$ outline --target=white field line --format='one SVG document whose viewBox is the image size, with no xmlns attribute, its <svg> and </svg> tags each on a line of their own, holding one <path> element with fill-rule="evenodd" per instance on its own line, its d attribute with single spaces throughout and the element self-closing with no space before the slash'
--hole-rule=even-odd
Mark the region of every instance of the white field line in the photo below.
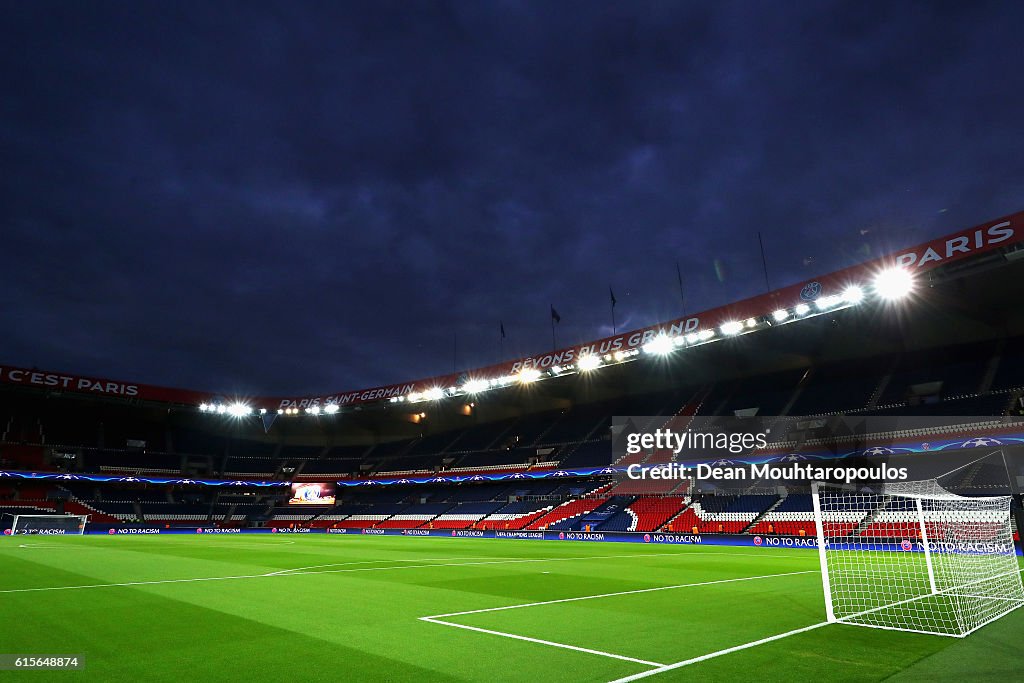
<svg viewBox="0 0 1024 683">
<path fill-rule="evenodd" d="M 489 634 L 565 649 L 571 650 L 633 662 L 652 667 L 662 667 L 666 665 L 599 650 L 561 643 L 514 634 L 445 621 L 431 617 L 420 617 L 421 621 Z"/>
<path fill-rule="evenodd" d="M 765 638 L 678 662 L 615 680 L 609 683 L 627 683 L 697 663 L 728 654 L 757 646 L 823 627 L 833 623 L 843 625 L 843 621 L 831 622 L 825 621 Z M 895 630 L 906 631 L 906 629 L 890 629 Z M 1024 572 L 1024 567 L 1017 572 Z M 928 635 L 942 635 L 932 633 Z M 861 625 L 859 624 L 845 624 L 849 625 Z M 927 633 L 922 631 L 918 633 Z"/>
<path fill-rule="evenodd" d="M 420 619 L 437 619 L 464 615 L 499 611 L 578 601 L 618 596 L 694 587 L 722 584 L 781 577 L 817 573 L 817 569 L 746 577 L 741 577 L 693 583 L 632 590 L 536 602 L 442 614 L 432 615 Z"/>
<path fill-rule="evenodd" d="M 627 683 L 673 670 L 728 654 L 757 646 L 823 627 L 833 623 L 825 621 L 743 644 L 678 662 L 658 667 L 648 671 L 616 679 L 610 683 Z"/>
<path fill-rule="evenodd" d="M 549 561 L 557 561 L 575 559 L 602 559 L 648 557 L 683 557 L 713 555 L 728 555 L 733 556 L 745 555 L 741 553 L 713 552 L 690 553 L 648 553 L 640 555 L 623 555 L 571 558 L 554 558 L 526 559 L 510 557 L 490 557 L 484 556 L 476 559 L 489 560 L 505 560 L 510 562 Z M 374 564 L 388 562 L 410 562 L 453 561 L 463 558 L 418 558 L 405 560 L 393 559 L 333 563 L 286 569 L 268 573 L 267 576 L 298 572 L 311 569 L 362 564 Z M 753 553 L 744 556 L 769 557 L 776 559 L 803 559 L 796 556 L 787 556 L 769 555 Z"/>
<path fill-rule="evenodd" d="M 507 564 L 603 559 L 671 556 L 686 557 L 679 553 L 666 553 L 662 554 L 648 553 L 640 555 L 583 556 L 562 558 L 537 558 L 510 560 L 480 561 L 455 563 L 407 565 L 402 566 L 335 569 L 330 569 L 319 571 L 298 571 L 290 573 L 267 573 L 257 574 L 141 581 L 30 588 L 0 589 L 0 594 L 7 594 L 97 588 L 122 587 L 216 581 L 327 574 L 380 571 L 392 571 L 421 568 Z"/>
<path fill-rule="evenodd" d="M 427 616 L 418 618 L 422 621 L 514 639 L 628 661 L 654 667 L 653 671 L 669 670 L 665 668 L 674 665 L 667 665 L 600 650 L 540 639 L 446 621 L 442 618 L 555 604 L 660 591 L 747 581 L 817 573 L 818 569 L 802 571 L 726 579 L 625 591 L 545 601 Z"/>
<path fill-rule="evenodd" d="M 315 569 L 331 567 L 372 564 L 382 564 L 391 562 L 398 563 L 421 562 L 450 562 L 466 558 L 454 557 L 446 558 L 424 558 L 402 559 L 388 559 L 342 562 L 308 566 L 285 569 L 267 573 L 266 576 L 274 576 Z M 482 557 L 476 559 L 487 560 L 518 560 L 522 558 L 506 557 Z"/>
</svg>

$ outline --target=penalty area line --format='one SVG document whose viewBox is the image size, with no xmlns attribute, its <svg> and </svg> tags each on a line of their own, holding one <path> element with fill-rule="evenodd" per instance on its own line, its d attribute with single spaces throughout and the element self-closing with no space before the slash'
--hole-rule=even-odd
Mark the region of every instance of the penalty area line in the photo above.
<svg viewBox="0 0 1024 683">
<path fill-rule="evenodd" d="M 519 640 L 565 649 L 627 661 L 651 667 L 662 667 L 666 665 L 614 653 L 531 637 L 445 621 L 431 617 L 420 617 L 419 620 L 431 623 L 503 637 Z"/>
<path fill-rule="evenodd" d="M 648 672 L 644 672 L 641 676 L 649 675 L 721 654 L 725 654 L 732 650 L 724 651 L 683 663 L 667 665 L 600 650 L 551 641 L 447 621 L 443 618 L 571 602 L 668 590 L 774 578 L 817 573 L 817 569 L 802 571 L 726 579 L 600 594 L 513 605 L 420 617 L 420 621 L 555 647 L 637 663 L 654 668 Z M 792 632 L 735 648 L 741 649 L 796 633 Z M 825 623 L 803 629 L 817 628 Z M 621 681 L 634 680 L 626 678 Z"/>
<path fill-rule="evenodd" d="M 729 654 L 758 646 L 810 631 L 829 625 L 831 622 L 825 621 L 772 636 L 678 662 L 658 667 L 647 671 L 613 680 L 609 683 L 627 683 L 691 665 Z"/>
</svg>

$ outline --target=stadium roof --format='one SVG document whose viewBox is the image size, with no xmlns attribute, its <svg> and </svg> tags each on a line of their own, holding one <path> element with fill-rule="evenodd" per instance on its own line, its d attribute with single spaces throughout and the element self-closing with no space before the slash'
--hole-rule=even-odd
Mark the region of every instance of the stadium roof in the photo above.
<svg viewBox="0 0 1024 683">
<path fill-rule="evenodd" d="M 745 351 L 733 344 L 727 345 L 732 370 L 755 363 L 765 369 L 771 356 L 784 365 L 782 357 L 839 357 L 891 351 L 897 346 L 926 346 L 971 341 L 985 335 L 1013 333 L 1020 330 L 1013 293 L 1019 289 L 1017 269 L 1008 277 L 991 272 L 984 278 L 966 277 L 1022 260 L 1024 240 L 1024 211 L 941 237 L 921 245 L 724 306 L 596 340 L 482 368 L 384 386 L 302 396 L 268 397 L 237 397 L 44 370 L 0 366 L 0 384 L 54 392 L 196 406 L 223 413 L 260 411 L 291 414 L 328 413 L 371 404 L 425 404 L 452 396 L 473 397 L 480 391 L 554 378 L 550 392 L 565 384 L 556 378 L 585 371 L 591 366 L 603 366 L 599 374 L 622 381 L 624 377 L 612 369 L 648 355 L 677 355 L 694 347 L 709 347 L 700 353 L 719 354 L 711 348 L 724 339 L 746 337 L 763 340 Z M 885 287 L 900 287 L 907 276 L 915 278 L 919 296 L 926 287 L 940 293 L 933 306 L 922 306 L 912 301 L 900 305 L 900 318 L 914 323 L 889 334 L 851 335 L 831 331 L 838 319 L 856 315 L 862 297 L 875 304 L 864 309 L 874 311 L 889 294 Z M 659 365 L 654 374 L 631 370 L 633 377 L 645 377 L 644 386 L 657 386 L 671 380 L 672 372 Z M 876 318 L 860 316 L 857 325 L 878 324 Z M 895 273 L 897 282 L 881 282 L 878 276 L 889 277 Z M 727 372 L 723 365 L 712 363 L 716 373 Z M 769 329 L 776 330 L 772 335 L 756 334 Z M 743 359 L 744 353 L 752 353 L 755 358 Z"/>
</svg>

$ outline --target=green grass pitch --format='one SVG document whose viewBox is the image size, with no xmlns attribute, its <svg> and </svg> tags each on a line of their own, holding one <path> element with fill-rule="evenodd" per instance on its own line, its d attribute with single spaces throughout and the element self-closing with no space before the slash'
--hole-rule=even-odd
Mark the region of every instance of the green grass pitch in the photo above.
<svg viewBox="0 0 1024 683">
<path fill-rule="evenodd" d="M 0 654 L 84 654 L 85 670 L 69 672 L 0 673 L 0 677 L 32 677 L 38 680 L 153 681 L 298 681 L 326 679 L 351 681 L 612 681 L 823 622 L 824 612 L 817 557 L 814 551 L 613 543 L 304 535 L 137 536 L 25 537 L 0 539 Z M 825 626 L 651 675 L 647 681 L 850 681 L 1019 680 L 1024 670 L 1024 610 L 1018 610 L 964 640 L 838 625 Z M 439 624 L 420 617 L 471 612 L 438 618 Z"/>
</svg>

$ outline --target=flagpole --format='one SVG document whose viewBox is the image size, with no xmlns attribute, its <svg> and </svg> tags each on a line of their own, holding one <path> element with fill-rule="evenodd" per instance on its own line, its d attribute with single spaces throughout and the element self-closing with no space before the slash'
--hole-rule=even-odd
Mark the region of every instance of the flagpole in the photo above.
<svg viewBox="0 0 1024 683">
<path fill-rule="evenodd" d="M 616 323 L 615 314 L 616 298 L 615 300 L 614 292 L 609 284 L 610 305 L 611 309 L 611 314 L 613 335 L 615 335 L 617 331 L 617 327 Z"/>
<path fill-rule="evenodd" d="M 767 293 L 771 291 L 765 254 L 761 233 L 759 230 L 757 234 L 760 248 L 761 257 L 764 275 Z"/>
<path fill-rule="evenodd" d="M 555 327 L 555 309 L 553 308 L 553 304 L 550 304 L 550 310 L 552 342 L 552 351 L 557 350 L 557 345 Z"/>
<path fill-rule="evenodd" d="M 679 262 L 677 258 L 675 265 L 676 265 L 678 286 L 681 299 L 682 311 L 684 317 L 687 315 L 685 294 Z"/>
</svg>

